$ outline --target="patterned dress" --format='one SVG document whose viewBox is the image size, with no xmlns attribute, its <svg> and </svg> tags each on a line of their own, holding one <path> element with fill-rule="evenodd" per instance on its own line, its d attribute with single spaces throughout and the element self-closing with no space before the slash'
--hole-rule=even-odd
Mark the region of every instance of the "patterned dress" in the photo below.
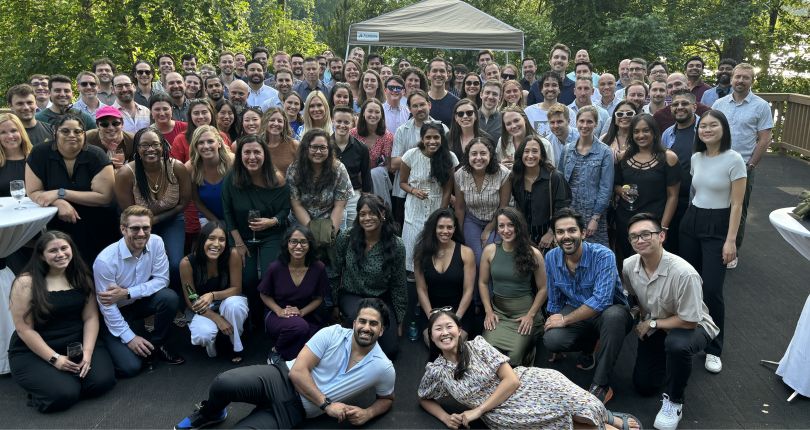
<svg viewBox="0 0 810 430">
<path fill-rule="evenodd" d="M 492 429 L 572 429 L 574 416 L 589 420 L 591 424 L 603 428 L 608 414 L 604 406 L 598 399 L 569 380 L 557 370 L 523 366 L 513 369 L 521 382 L 516 392 L 500 405 L 481 416 L 485 424 Z M 439 356 L 434 362 L 428 363 L 418 390 L 419 397 L 423 399 L 436 399 L 449 396 L 470 409 L 477 407 L 493 394 L 500 382 L 497 373 L 498 367 L 510 360 L 480 337 L 466 343 L 470 353 L 469 366 L 463 378 L 459 380 L 452 378 L 456 365 Z"/>
</svg>

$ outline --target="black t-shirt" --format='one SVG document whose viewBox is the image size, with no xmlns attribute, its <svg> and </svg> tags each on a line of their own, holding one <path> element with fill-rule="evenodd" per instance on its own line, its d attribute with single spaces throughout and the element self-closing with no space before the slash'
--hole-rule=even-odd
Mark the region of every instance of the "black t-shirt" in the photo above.
<svg viewBox="0 0 810 430">
<path fill-rule="evenodd" d="M 430 113 L 430 117 L 440 121 L 449 128 L 451 127 L 453 119 L 453 109 L 459 100 L 459 98 L 448 92 L 442 99 L 436 100 L 429 97 L 429 100 L 431 104 Z"/>
<path fill-rule="evenodd" d="M 17 180 L 24 180 L 25 165 L 26 161 L 24 160 L 6 160 L 5 164 L 0 169 L 0 197 L 10 197 L 10 181 Z"/>
<path fill-rule="evenodd" d="M 47 191 L 62 188 L 79 191 L 91 191 L 91 183 L 94 177 L 106 166 L 111 164 L 109 156 L 100 148 L 90 145 L 85 145 L 84 149 L 77 155 L 72 176 L 68 175 L 62 155 L 51 145 L 40 145 L 34 147 L 28 158 L 28 163 L 34 174 L 43 182 L 43 189 Z"/>
<path fill-rule="evenodd" d="M 688 127 L 684 129 L 679 129 L 675 127 L 675 140 L 670 149 L 678 156 L 679 163 L 682 169 L 681 174 L 681 180 L 679 194 L 679 199 L 688 201 L 692 179 L 690 172 L 691 168 L 691 157 L 693 153 L 695 131 L 695 127 Z"/>
<path fill-rule="evenodd" d="M 361 189 L 362 192 L 373 192 L 370 173 L 370 164 L 368 147 L 353 137 L 349 135 L 349 141 L 345 149 L 341 152 L 335 143 L 336 154 L 337 158 L 343 163 L 349 175 L 353 189 Z"/>
<path fill-rule="evenodd" d="M 48 124 L 42 121 L 37 121 L 36 125 L 31 128 L 25 128 L 32 145 L 37 146 L 43 144 L 48 144 L 52 143 L 54 139 L 54 135 L 52 127 Z"/>
</svg>

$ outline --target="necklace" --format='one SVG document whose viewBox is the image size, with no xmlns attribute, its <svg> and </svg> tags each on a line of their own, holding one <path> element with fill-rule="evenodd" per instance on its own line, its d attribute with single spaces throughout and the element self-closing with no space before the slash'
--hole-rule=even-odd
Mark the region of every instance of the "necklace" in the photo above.
<svg viewBox="0 0 810 430">
<path fill-rule="evenodd" d="M 147 181 L 147 185 L 150 191 L 155 197 L 159 194 L 162 182 L 165 176 L 162 173 L 163 170 L 161 166 L 161 172 L 159 175 L 159 179 L 153 184 L 148 174 L 146 174 Z"/>
</svg>

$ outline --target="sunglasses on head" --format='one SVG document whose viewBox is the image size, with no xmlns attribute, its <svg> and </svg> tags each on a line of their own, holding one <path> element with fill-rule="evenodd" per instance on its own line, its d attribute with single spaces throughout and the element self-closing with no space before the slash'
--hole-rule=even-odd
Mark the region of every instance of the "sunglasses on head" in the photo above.
<svg viewBox="0 0 810 430">
<path fill-rule="evenodd" d="M 429 314 L 431 316 L 437 313 L 442 312 L 452 312 L 453 308 L 450 306 L 444 306 L 446 307 L 432 308 Z"/>
</svg>

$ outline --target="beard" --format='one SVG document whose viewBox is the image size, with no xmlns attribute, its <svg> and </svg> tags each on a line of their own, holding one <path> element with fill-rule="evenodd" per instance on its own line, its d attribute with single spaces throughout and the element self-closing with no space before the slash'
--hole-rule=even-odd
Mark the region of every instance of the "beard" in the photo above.
<svg viewBox="0 0 810 430">
<path fill-rule="evenodd" d="M 717 84 L 720 85 L 726 86 L 730 84 L 731 76 L 730 74 L 726 73 L 720 73 L 722 74 L 718 74 L 717 80 Z"/>
</svg>

